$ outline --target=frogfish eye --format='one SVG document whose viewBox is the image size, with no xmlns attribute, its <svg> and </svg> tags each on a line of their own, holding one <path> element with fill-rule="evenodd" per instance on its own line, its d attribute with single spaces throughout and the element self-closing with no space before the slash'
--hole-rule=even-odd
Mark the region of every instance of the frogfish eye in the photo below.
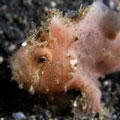
<svg viewBox="0 0 120 120">
<path fill-rule="evenodd" d="M 50 50 L 46 48 L 38 48 L 37 50 L 36 48 L 34 52 L 33 50 L 33 57 L 34 61 L 37 65 L 40 64 L 45 63 L 52 60 L 52 55 Z"/>
<path fill-rule="evenodd" d="M 39 55 L 35 56 L 35 60 L 37 64 L 39 64 L 43 63 L 47 61 L 47 57 L 45 56 L 37 56 Z"/>
<path fill-rule="evenodd" d="M 40 63 L 42 63 L 46 61 L 47 60 L 46 57 L 41 57 L 39 60 Z"/>
</svg>

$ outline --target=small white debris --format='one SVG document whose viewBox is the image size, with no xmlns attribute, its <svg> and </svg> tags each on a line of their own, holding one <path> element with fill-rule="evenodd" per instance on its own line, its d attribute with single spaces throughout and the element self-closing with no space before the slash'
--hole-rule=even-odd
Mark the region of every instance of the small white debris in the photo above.
<svg viewBox="0 0 120 120">
<path fill-rule="evenodd" d="M 106 51 L 106 48 L 104 48 L 101 50 Z"/>
<path fill-rule="evenodd" d="M 115 8 L 115 4 L 112 0 L 109 2 L 109 6 L 113 9 Z"/>
<path fill-rule="evenodd" d="M 104 83 L 105 86 L 108 86 L 109 84 L 108 80 L 107 82 L 106 80 Z"/>
<path fill-rule="evenodd" d="M 73 67 L 77 64 L 77 60 L 75 59 L 73 60 L 71 60 L 70 63 Z"/>
<path fill-rule="evenodd" d="M 45 5 L 44 9 L 46 12 L 50 9 L 46 6 Z"/>
<path fill-rule="evenodd" d="M 1 55 L 0 58 L 0 65 L 4 60 L 4 59 Z"/>
<path fill-rule="evenodd" d="M 3 34 L 3 32 L 4 31 L 0 30 L 0 34 Z"/>
<path fill-rule="evenodd" d="M 4 117 L 0 118 L 0 120 L 6 120 L 3 118 Z"/>
<path fill-rule="evenodd" d="M 83 37 L 85 37 L 85 33 L 84 32 L 80 35 Z"/>
<path fill-rule="evenodd" d="M 60 82 L 61 81 L 57 79 L 56 82 L 56 84 L 59 84 Z"/>
<path fill-rule="evenodd" d="M 51 23 L 52 25 L 56 20 L 57 22 L 59 18 L 57 17 L 59 16 L 53 16 Z"/>
<path fill-rule="evenodd" d="M 74 59 L 70 61 L 70 64 L 73 70 L 77 70 L 77 63 L 78 63 L 77 59 Z"/>
<path fill-rule="evenodd" d="M 56 2 L 55 1 L 51 1 L 51 7 L 56 7 Z"/>
<path fill-rule="evenodd" d="M 73 103 L 73 107 L 77 107 L 78 105 L 76 99 Z"/>
<path fill-rule="evenodd" d="M 13 113 L 12 115 L 15 120 L 23 120 L 27 119 L 25 115 L 21 112 L 16 112 L 18 113 Z"/>
<path fill-rule="evenodd" d="M 67 90 L 67 86 L 64 86 L 64 91 L 66 94 Z"/>
<path fill-rule="evenodd" d="M 19 86 L 20 89 L 23 89 L 23 83 L 20 83 Z"/>
<path fill-rule="evenodd" d="M 27 42 L 23 42 L 22 45 L 24 48 L 27 44 Z"/>
<path fill-rule="evenodd" d="M 14 51 L 16 49 L 16 45 L 14 44 L 13 44 L 9 46 L 8 49 L 10 51 Z"/>
<path fill-rule="evenodd" d="M 32 95 L 33 94 L 35 93 L 34 90 L 34 89 L 32 85 L 29 87 L 29 91 Z"/>
<path fill-rule="evenodd" d="M 77 67 L 74 67 L 73 70 L 77 70 Z"/>
</svg>

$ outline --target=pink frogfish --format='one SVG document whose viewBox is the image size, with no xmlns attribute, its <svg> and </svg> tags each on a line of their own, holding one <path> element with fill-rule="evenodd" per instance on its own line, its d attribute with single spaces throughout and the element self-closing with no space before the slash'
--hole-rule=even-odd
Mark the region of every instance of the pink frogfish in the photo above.
<svg viewBox="0 0 120 120">
<path fill-rule="evenodd" d="M 85 9 L 80 9 L 76 16 L 76 17 L 71 18 L 68 16 L 63 16 L 62 13 L 56 10 L 50 10 L 47 22 L 43 25 L 41 30 L 37 30 L 27 38 L 27 40 L 23 42 L 21 46 L 17 52 L 10 58 L 10 62 L 14 78 L 22 88 L 24 88 L 33 93 L 35 92 L 39 94 L 43 93 L 47 94 L 56 93 L 68 90 L 77 89 L 86 94 L 87 104 L 89 104 L 89 109 L 96 112 L 100 112 L 102 110 L 101 101 L 101 97 L 100 84 L 98 78 L 103 75 L 120 70 L 120 16 L 119 12 L 113 11 L 108 7 L 100 0 L 94 1 L 92 5 Z"/>
</svg>

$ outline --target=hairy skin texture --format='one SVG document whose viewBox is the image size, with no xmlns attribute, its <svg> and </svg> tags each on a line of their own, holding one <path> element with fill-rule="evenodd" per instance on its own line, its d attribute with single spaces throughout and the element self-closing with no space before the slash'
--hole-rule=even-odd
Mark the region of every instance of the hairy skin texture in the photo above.
<svg viewBox="0 0 120 120">
<path fill-rule="evenodd" d="M 112 11 L 100 1 L 95 1 L 89 8 L 85 10 L 80 10 L 78 17 L 73 19 L 62 17 L 60 13 L 53 10 L 49 16 L 50 17 L 41 32 L 39 31 L 32 34 L 25 42 L 26 45 L 21 46 L 21 48 L 11 57 L 10 61 L 13 72 L 14 79 L 16 79 L 20 86 L 28 90 L 33 93 L 35 92 L 42 93 L 54 93 L 73 89 L 77 88 L 86 94 L 88 103 L 88 110 L 96 111 L 101 112 L 101 97 L 100 84 L 97 79 L 101 76 L 108 73 L 120 70 L 120 18 L 120 14 Z"/>
</svg>

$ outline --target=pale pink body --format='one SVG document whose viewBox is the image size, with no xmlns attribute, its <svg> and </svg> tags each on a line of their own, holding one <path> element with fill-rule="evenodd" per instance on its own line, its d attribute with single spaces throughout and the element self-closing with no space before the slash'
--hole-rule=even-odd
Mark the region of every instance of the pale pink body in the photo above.
<svg viewBox="0 0 120 120">
<path fill-rule="evenodd" d="M 88 102 L 88 107 L 94 111 L 101 111 L 101 92 L 99 88 L 100 84 L 97 79 L 102 75 L 119 70 L 120 70 L 120 27 L 119 23 L 120 15 L 113 12 L 100 1 L 97 1 L 93 3 L 85 17 L 78 22 L 70 22 L 70 20 L 65 20 L 65 18 L 55 15 L 51 19 L 51 21 L 48 26 L 49 30 L 49 34 L 46 37 L 47 44 L 43 45 L 38 45 L 40 44 L 35 45 L 31 42 L 30 38 L 26 41 L 27 45 L 23 47 L 21 47 L 11 59 L 11 64 L 13 71 L 14 76 L 18 83 L 22 83 L 23 87 L 28 89 L 32 92 L 45 93 L 52 93 L 69 90 L 71 89 L 78 88 L 86 94 Z M 48 59 L 43 63 L 38 63 L 42 55 Z M 38 39 L 38 43 L 40 42 Z"/>
</svg>

